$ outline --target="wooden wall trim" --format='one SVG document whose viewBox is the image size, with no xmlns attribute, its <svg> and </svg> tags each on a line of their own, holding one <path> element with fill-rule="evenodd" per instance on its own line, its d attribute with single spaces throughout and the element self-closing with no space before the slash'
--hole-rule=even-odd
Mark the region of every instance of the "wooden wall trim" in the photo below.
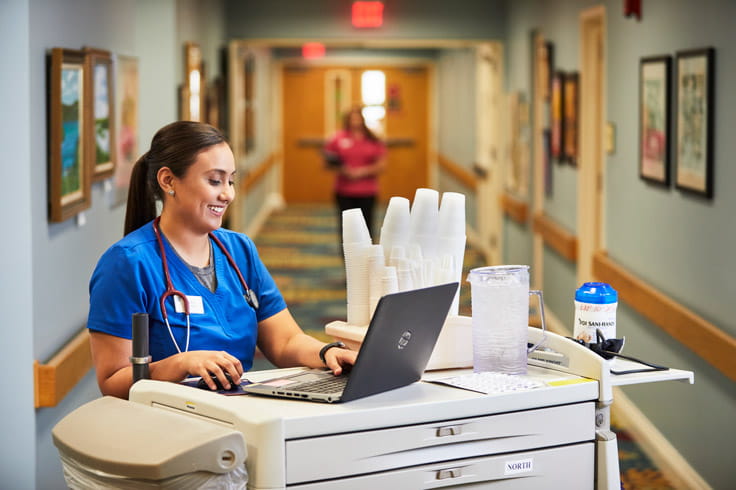
<svg viewBox="0 0 736 490">
<path fill-rule="evenodd" d="M 505 193 L 500 196 L 500 202 L 503 212 L 512 219 L 521 224 L 526 225 L 528 220 L 528 206 L 527 202 L 523 201 L 508 193 Z"/>
<path fill-rule="evenodd" d="M 265 176 L 268 172 L 278 161 L 278 153 L 272 153 L 259 164 L 249 170 L 241 181 L 240 190 L 242 192 L 246 192 L 256 184 L 259 180 Z"/>
<path fill-rule="evenodd" d="M 87 373 L 92 367 L 92 360 L 88 330 L 85 328 L 62 348 L 48 363 L 44 364 L 34 361 L 34 385 L 35 407 L 52 407 L 57 405 L 66 395 Z"/>
<path fill-rule="evenodd" d="M 442 169 L 469 189 L 475 192 L 478 187 L 478 180 L 475 174 L 471 171 L 448 158 L 440 154 L 437 154 L 437 158 L 439 165 Z"/>
<path fill-rule="evenodd" d="M 618 291 L 620 298 L 638 312 L 712 365 L 732 381 L 736 381 L 736 339 L 643 281 L 608 257 L 605 252 L 597 252 L 593 258 L 593 272 L 595 277 L 610 284 Z"/>
<path fill-rule="evenodd" d="M 567 231 L 549 217 L 540 212 L 535 214 L 533 218 L 533 231 L 541 236 L 544 242 L 563 257 L 572 262 L 577 262 L 577 240 L 576 236 Z"/>
</svg>

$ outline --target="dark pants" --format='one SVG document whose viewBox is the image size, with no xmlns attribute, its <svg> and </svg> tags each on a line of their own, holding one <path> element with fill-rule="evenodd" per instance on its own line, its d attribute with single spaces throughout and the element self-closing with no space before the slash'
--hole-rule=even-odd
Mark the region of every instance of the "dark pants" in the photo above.
<svg viewBox="0 0 736 490">
<path fill-rule="evenodd" d="M 378 243 L 377 237 L 373 236 L 373 219 L 376 200 L 376 196 L 357 197 L 351 196 L 347 196 L 336 194 L 335 196 L 338 209 L 338 230 L 339 228 L 338 240 L 340 244 L 340 250 L 342 250 L 342 212 L 347 209 L 360 208 L 364 217 L 373 243 Z"/>
</svg>

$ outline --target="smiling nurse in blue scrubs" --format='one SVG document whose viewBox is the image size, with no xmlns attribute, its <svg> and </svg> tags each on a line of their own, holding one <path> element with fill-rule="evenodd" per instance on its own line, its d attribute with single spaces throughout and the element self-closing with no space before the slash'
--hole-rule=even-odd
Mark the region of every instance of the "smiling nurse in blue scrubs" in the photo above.
<svg viewBox="0 0 736 490">
<path fill-rule="evenodd" d="M 329 367 L 338 375 L 344 366 L 355 362 L 356 353 L 334 344 L 325 344 L 304 333 L 290 314 L 282 296 L 260 259 L 252 241 L 245 235 L 221 228 L 224 213 L 235 197 L 233 152 L 217 128 L 202 123 L 179 121 L 163 127 L 154 135 L 150 150 L 136 162 L 131 178 L 125 224 L 125 237 L 107 250 L 100 259 L 90 281 L 90 308 L 88 321 L 93 359 L 102 394 L 127 398 L 132 381 L 132 370 L 130 366 L 132 318 L 133 313 L 148 313 L 152 379 L 178 381 L 188 376 L 203 376 L 212 390 L 217 386 L 209 375 L 214 374 L 227 389 L 229 385 L 225 373 L 235 380 L 251 367 L 256 346 L 277 366 Z M 160 216 L 156 216 L 157 199 L 163 204 Z"/>
</svg>

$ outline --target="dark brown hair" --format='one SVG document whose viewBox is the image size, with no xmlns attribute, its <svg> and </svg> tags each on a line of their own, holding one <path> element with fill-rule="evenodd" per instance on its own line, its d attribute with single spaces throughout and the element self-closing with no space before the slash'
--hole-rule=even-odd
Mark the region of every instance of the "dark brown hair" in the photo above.
<svg viewBox="0 0 736 490">
<path fill-rule="evenodd" d="M 124 230 L 125 236 L 152 220 L 156 217 L 156 199 L 164 199 L 157 179 L 158 171 L 163 167 L 168 167 L 176 177 L 183 178 L 189 168 L 195 161 L 199 153 L 214 145 L 226 142 L 225 138 L 220 131 L 211 125 L 190 121 L 177 121 L 160 128 L 152 139 L 150 149 L 140 157 L 133 167 L 128 196 Z"/>
<path fill-rule="evenodd" d="M 343 119 L 343 129 L 346 131 L 350 131 L 351 128 L 350 123 L 351 116 L 354 114 L 358 114 L 361 119 L 362 132 L 367 139 L 371 141 L 378 141 L 378 137 L 366 126 L 365 119 L 362 113 L 362 108 L 359 106 L 354 106 L 348 111 L 344 114 Z"/>
</svg>

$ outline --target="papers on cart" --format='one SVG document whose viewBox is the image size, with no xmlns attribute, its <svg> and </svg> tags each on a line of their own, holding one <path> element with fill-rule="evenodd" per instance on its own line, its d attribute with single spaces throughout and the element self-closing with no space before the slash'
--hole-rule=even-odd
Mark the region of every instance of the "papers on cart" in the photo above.
<svg viewBox="0 0 736 490">
<path fill-rule="evenodd" d="M 483 372 L 479 373 L 471 373 L 451 377 L 429 380 L 431 382 L 482 393 L 490 394 L 527 391 L 548 386 L 544 382 L 528 376 L 520 375 L 513 375 L 497 372 Z"/>
</svg>

